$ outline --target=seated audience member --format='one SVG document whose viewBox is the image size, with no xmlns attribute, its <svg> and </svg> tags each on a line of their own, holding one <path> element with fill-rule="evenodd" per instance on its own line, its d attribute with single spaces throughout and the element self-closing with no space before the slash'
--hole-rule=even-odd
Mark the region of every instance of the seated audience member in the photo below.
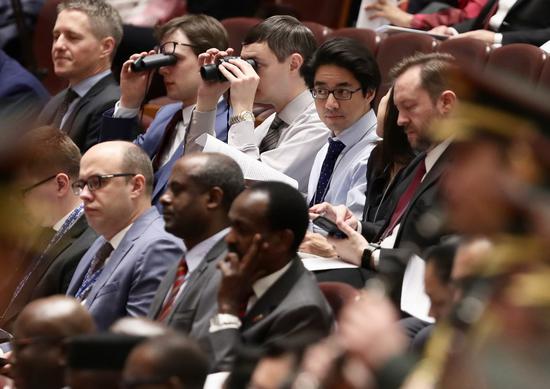
<svg viewBox="0 0 550 389">
<path fill-rule="evenodd" d="M 122 387 L 135 388 L 153 384 L 155 388 L 176 389 L 202 389 L 208 372 L 208 359 L 198 345 L 191 340 L 180 335 L 173 334 L 154 338 L 144 342 L 135 348 L 129 355 L 125 365 L 123 374 Z"/>
<path fill-rule="evenodd" d="M 403 179 L 392 191 L 391 215 L 375 239 L 368 241 L 356 231 L 358 222 L 348 209 L 336 216 L 331 205 L 325 207 L 326 215 L 335 219 L 338 227 L 348 235 L 348 239 L 329 239 L 342 259 L 386 275 L 396 287 L 393 297 L 399 300 L 403 272 L 411 254 L 419 254 L 429 246 L 437 243 L 444 231 L 432 224 L 421 226 L 421 219 L 434 210 L 439 196 L 440 179 L 447 165 L 450 140 L 432 140 L 430 126 L 450 116 L 457 102 L 457 98 L 446 78 L 453 65 L 454 59 L 450 55 L 438 53 L 420 54 L 403 59 L 392 71 L 395 103 L 399 111 L 398 124 L 403 126 L 410 144 L 419 154 L 407 167 L 403 173 Z M 381 247 L 375 244 L 372 242 L 381 242 Z"/>
<path fill-rule="evenodd" d="M 77 180 L 81 155 L 79 149 L 66 134 L 52 127 L 42 127 L 32 130 L 23 136 L 21 143 L 22 164 L 18 167 L 19 173 L 18 183 L 21 188 L 23 206 L 29 218 L 28 222 L 38 227 L 53 229 L 54 233 L 44 250 L 36 255 L 27 267 L 21 280 L 15 290 L 1 320 L 3 327 L 9 326 L 26 304 L 31 300 L 56 294 L 65 294 L 78 262 L 98 236 L 88 225 L 85 219 L 81 200 L 72 191 L 71 184 Z"/>
<path fill-rule="evenodd" d="M 482 40 L 490 44 L 497 44 L 526 43 L 540 46 L 550 39 L 550 3 L 545 0 L 489 0 L 479 14 L 477 18 L 454 25 L 450 28 L 444 26 L 436 27 L 433 32 L 446 34 L 453 38 L 468 37 Z"/>
<path fill-rule="evenodd" d="M 379 139 L 376 133 L 376 117 L 371 105 L 380 82 L 380 73 L 375 60 L 367 47 L 354 40 L 347 38 L 337 38 L 326 42 L 320 46 L 304 69 L 305 79 L 315 100 L 315 105 L 320 118 L 331 131 L 331 137 L 316 155 L 309 179 L 307 200 L 311 206 L 326 201 L 335 205 L 345 204 L 358 218 L 362 214 L 365 203 L 367 164 L 370 153 Z"/>
<path fill-rule="evenodd" d="M 66 385 L 72 389 L 121 389 L 122 373 L 126 360 L 133 349 L 146 339 L 146 337 L 107 333 L 92 334 L 76 336 L 69 339 L 66 345 L 67 352 Z"/>
<path fill-rule="evenodd" d="M 158 51 L 165 54 L 174 54 L 178 60 L 175 64 L 161 67 L 159 72 L 163 77 L 168 97 L 179 102 L 162 107 L 146 132 L 135 140 L 136 144 L 143 148 L 152 160 L 155 174 L 153 202 L 156 206 L 165 189 L 174 163 L 185 153 L 184 142 L 197 98 L 197 92 L 200 81 L 200 68 L 197 56 L 211 47 L 218 47 L 223 50 L 227 48 L 227 34 L 220 22 L 206 15 L 186 15 L 171 20 L 159 28 L 157 34 L 161 42 Z M 148 53 L 133 54 L 124 64 L 121 73 L 121 97 L 114 110 L 105 113 L 102 126 L 102 140 L 117 138 L 132 139 L 132 134 L 137 133 L 139 108 L 144 100 L 152 71 L 132 72 L 130 65 Z M 226 98 L 221 97 L 216 101 L 215 134 L 220 139 L 227 142 L 229 107 Z"/>
<path fill-rule="evenodd" d="M 100 236 L 83 256 L 72 278 L 67 294 L 76 297 L 92 314 L 100 330 L 105 330 L 120 317 L 146 315 L 158 285 L 170 267 L 179 260 L 183 253 L 183 244 L 164 230 L 164 223 L 156 208 L 151 206 L 152 180 L 153 174 L 150 160 L 143 150 L 129 142 L 113 141 L 99 144 L 93 147 L 82 157 L 79 178 L 73 185 L 75 192 L 79 194 L 84 204 L 84 210 L 88 223 Z"/>
<path fill-rule="evenodd" d="M 315 155 L 326 141 L 329 131 L 320 120 L 315 108 L 313 100 L 303 78 L 303 65 L 315 51 L 316 43 L 312 32 L 295 18 L 281 15 L 271 17 L 252 28 L 244 39 L 241 55 L 243 59 L 232 59 L 221 64 L 218 69 L 230 83 L 203 82 L 199 88 L 197 108 L 193 116 L 188 142 L 191 142 L 203 133 L 208 132 L 212 134 L 216 104 L 223 93 L 229 88 L 233 115 L 230 119 L 228 144 L 297 180 L 301 192 L 306 192 L 308 180 Z M 254 103 L 273 105 L 276 112 L 255 128 L 255 119 L 252 111 Z M 209 64 L 231 52 L 225 52 L 213 49 L 199 57 L 201 64 Z M 245 60 L 253 59 L 257 65 L 256 70 Z"/>
<path fill-rule="evenodd" d="M 22 311 L 15 323 L 12 344 L 12 353 L 10 357 L 14 381 L 18 389 L 58 389 L 64 387 L 65 352 L 64 341 L 70 337 L 83 334 L 89 334 L 95 331 L 95 326 L 92 318 L 85 308 L 77 301 L 71 298 L 63 296 L 54 296 L 36 300 L 27 305 Z"/>
<path fill-rule="evenodd" d="M 217 371 L 229 371 L 237 348 L 241 344 L 253 346 L 263 345 L 291 335 L 315 333 L 320 337 L 329 333 L 332 325 L 331 310 L 319 289 L 314 278 L 303 266 L 295 253 L 305 234 L 308 223 L 307 205 L 298 191 L 283 183 L 263 182 L 254 185 L 239 195 L 233 203 L 229 213 L 232 228 L 226 238 L 230 253 L 219 264 L 222 275 L 218 297 L 218 312 L 210 321 L 210 338 L 215 357 Z"/>
<path fill-rule="evenodd" d="M 397 5 L 386 0 L 378 0 L 368 5 L 361 12 L 368 12 L 370 18 L 385 18 L 392 24 L 397 26 L 424 30 L 428 30 L 441 25 L 450 26 L 467 20 L 476 18 L 480 13 L 488 0 L 459 0 L 455 6 L 444 8 L 431 13 L 424 13 L 421 11 L 417 13 L 406 12 Z"/>
<path fill-rule="evenodd" d="M 68 0 L 59 4 L 57 18 L 53 31 L 52 57 L 55 75 L 69 82 L 69 87 L 52 98 L 39 115 L 38 120 L 39 125 L 49 124 L 66 132 L 80 149 L 82 153 L 100 141 L 100 127 L 103 112 L 113 106 L 120 95 L 119 87 L 110 70 L 113 57 L 122 37 L 122 23 L 116 10 L 102 0 Z"/>
<path fill-rule="evenodd" d="M 227 246 L 224 240 L 229 230 L 229 209 L 235 198 L 244 188 L 244 179 L 240 167 L 230 158 L 221 154 L 201 153 L 195 153 L 185 156 L 176 162 L 165 194 L 161 197 L 166 231 L 182 238 L 187 250 L 185 257 L 171 267 L 158 288 L 149 312 L 148 316 L 172 328 L 187 334 L 198 342 L 212 360 L 213 354 L 209 340 L 209 320 L 217 311 L 217 296 L 220 280 L 220 274 L 216 266 L 227 254 Z"/>
<path fill-rule="evenodd" d="M 2 137 L 5 138 L 13 137 L 21 133 L 21 128 L 25 128 L 32 123 L 49 98 L 49 94 L 44 87 L 36 77 L 23 67 L 15 60 L 8 56 L 4 51 L 0 49 L 0 117 L 2 117 Z M 1 142 L 7 142 L 4 138 Z"/>
</svg>

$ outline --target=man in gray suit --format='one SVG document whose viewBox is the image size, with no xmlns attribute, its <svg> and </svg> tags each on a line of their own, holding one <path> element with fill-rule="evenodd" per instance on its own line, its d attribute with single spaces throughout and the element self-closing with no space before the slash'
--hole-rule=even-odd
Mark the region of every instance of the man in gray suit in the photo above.
<svg viewBox="0 0 550 389">
<path fill-rule="evenodd" d="M 164 224 L 156 208 L 151 206 L 153 175 L 150 159 L 139 147 L 128 142 L 114 141 L 99 144 L 91 148 L 82 158 L 78 181 L 73 184 L 73 188 L 83 201 L 85 214 L 89 224 L 100 236 L 80 261 L 66 293 L 82 301 L 92 314 L 99 329 L 104 330 L 120 317 L 146 315 L 159 284 L 169 268 L 183 256 L 183 243 L 164 230 Z"/>
<path fill-rule="evenodd" d="M 22 272 L 20 277 L 14 277 L 13 290 L 0 321 L 0 325 L 5 328 L 10 328 L 11 324 L 23 308 L 29 301 L 42 297 L 65 293 L 79 261 L 98 236 L 88 225 L 84 216 L 81 200 L 73 192 L 70 184 L 78 178 L 81 155 L 78 148 L 67 135 L 55 128 L 46 126 L 34 129 L 25 134 L 21 140 L 22 147 L 17 150 L 23 161 L 18 165 L 18 184 L 21 188 L 21 195 L 26 221 L 33 228 L 47 229 L 51 231 L 44 250 L 38 253 L 27 263 L 21 259 Z"/>
<path fill-rule="evenodd" d="M 228 212 L 233 201 L 244 188 L 244 180 L 242 171 L 235 161 L 224 155 L 211 153 L 195 153 L 185 156 L 177 161 L 172 172 L 167 190 L 161 198 L 166 230 L 183 239 L 188 250 L 184 259 L 170 270 L 159 286 L 148 316 L 162 322 L 170 327 L 183 332 L 198 341 L 203 349 L 212 355 L 208 337 L 209 320 L 216 313 L 217 293 L 221 275 L 215 265 L 228 254 L 224 239 L 229 230 Z M 183 263 L 187 269 L 185 273 L 179 272 Z"/>
<path fill-rule="evenodd" d="M 210 339 L 215 355 L 215 371 L 230 371 L 238 344 L 260 346 L 291 336 L 308 334 L 312 341 L 328 334 L 332 325 L 332 313 L 317 284 L 314 276 L 305 269 L 296 253 L 308 227 L 308 208 L 303 196 L 293 188 L 280 182 L 262 182 L 256 184 L 239 195 L 231 207 L 229 214 L 231 229 L 226 238 L 230 253 L 219 264 L 222 274 L 218 297 L 218 312 L 210 321 Z"/>
<path fill-rule="evenodd" d="M 119 14 L 113 7 L 101 0 L 68 0 L 59 4 L 57 18 L 53 31 L 52 59 L 56 76 L 68 81 L 69 87 L 52 98 L 39 115 L 38 125 L 50 124 L 62 129 L 70 136 L 83 153 L 99 141 L 102 113 L 113 106 L 120 96 L 120 89 L 110 70 L 113 57 L 122 37 L 122 24 Z"/>
</svg>

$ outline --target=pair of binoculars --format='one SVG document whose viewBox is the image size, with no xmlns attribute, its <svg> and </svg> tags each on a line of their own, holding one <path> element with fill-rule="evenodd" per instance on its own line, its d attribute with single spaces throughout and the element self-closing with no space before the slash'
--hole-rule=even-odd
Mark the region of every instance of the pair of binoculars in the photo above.
<svg viewBox="0 0 550 389">
<path fill-rule="evenodd" d="M 174 65 L 177 61 L 177 57 L 172 54 L 156 54 L 152 55 L 146 56 L 139 58 L 131 64 L 131 70 L 134 72 L 141 72 L 165 66 Z M 201 77 L 206 81 L 213 81 L 222 82 L 227 81 L 226 77 L 221 73 L 218 67 L 221 63 L 229 61 L 231 59 L 236 59 L 241 57 L 231 56 L 227 56 L 219 59 L 215 63 L 202 66 L 200 70 Z M 257 66 L 255 60 L 251 59 L 244 60 L 249 63 L 257 71 Z"/>
</svg>

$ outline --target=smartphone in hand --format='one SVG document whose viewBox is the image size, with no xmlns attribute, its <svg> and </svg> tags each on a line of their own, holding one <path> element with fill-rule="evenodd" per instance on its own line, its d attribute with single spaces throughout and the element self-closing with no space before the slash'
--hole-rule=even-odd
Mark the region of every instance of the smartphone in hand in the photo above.
<svg viewBox="0 0 550 389">
<path fill-rule="evenodd" d="M 340 230 L 334 222 L 327 218 L 323 216 L 319 216 L 312 220 L 313 224 L 314 224 L 328 233 L 328 235 L 336 238 L 343 239 L 347 238 L 347 236 L 344 232 Z"/>
</svg>

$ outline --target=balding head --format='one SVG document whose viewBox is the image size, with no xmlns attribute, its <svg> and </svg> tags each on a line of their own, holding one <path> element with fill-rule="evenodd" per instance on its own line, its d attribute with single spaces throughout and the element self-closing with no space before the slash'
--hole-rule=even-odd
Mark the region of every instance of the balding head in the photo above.
<svg viewBox="0 0 550 389">
<path fill-rule="evenodd" d="M 54 296 L 33 301 L 24 308 L 15 323 L 14 328 L 15 339 L 13 343 L 13 370 L 16 387 L 20 389 L 57 389 L 64 386 L 64 371 L 65 359 L 63 343 L 66 338 L 75 335 L 91 333 L 95 331 L 95 326 L 93 320 L 87 310 L 75 299 L 64 296 Z"/>
</svg>

